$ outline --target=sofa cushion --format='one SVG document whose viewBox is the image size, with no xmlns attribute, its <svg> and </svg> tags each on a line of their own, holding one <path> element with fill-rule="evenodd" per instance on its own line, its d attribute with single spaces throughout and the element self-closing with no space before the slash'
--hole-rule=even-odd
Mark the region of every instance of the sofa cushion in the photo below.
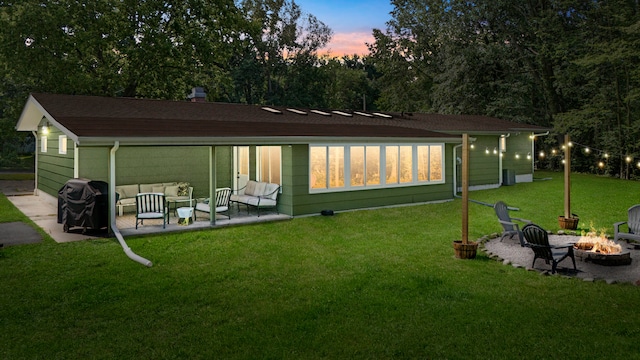
<svg viewBox="0 0 640 360">
<path fill-rule="evenodd" d="M 165 187 L 161 185 L 157 185 L 159 186 L 153 186 L 151 192 L 156 193 L 164 193 L 165 191 Z"/>
<path fill-rule="evenodd" d="M 248 181 L 244 189 L 244 194 L 253 196 L 255 192 L 255 190 L 256 182 L 251 180 L 249 181 Z"/>
<path fill-rule="evenodd" d="M 256 196 L 260 196 L 264 194 L 266 183 L 262 182 L 253 182 L 253 187 L 252 191 L 249 192 L 245 191 L 245 195 Z"/>
<path fill-rule="evenodd" d="M 125 198 L 120 200 L 119 203 L 121 205 L 135 205 L 136 203 L 136 199 L 135 197 L 133 198 Z"/>
<path fill-rule="evenodd" d="M 169 197 L 173 197 L 178 196 L 179 187 L 176 185 L 172 186 L 169 186 L 165 187 L 164 192 L 165 196 Z"/>
<path fill-rule="evenodd" d="M 276 200 L 278 195 L 278 193 L 279 185 L 271 183 L 267 183 L 264 191 L 263 196 L 267 198 L 272 200 Z"/>
<path fill-rule="evenodd" d="M 154 187 L 158 187 L 158 186 L 162 187 L 163 185 L 160 183 L 152 183 L 148 184 L 140 184 L 140 191 L 141 193 L 145 193 L 158 192 L 154 190 Z M 162 192 L 164 191 L 159 191 Z"/>
<path fill-rule="evenodd" d="M 129 198 L 135 198 L 135 196 L 139 193 L 139 189 L 137 184 L 132 184 L 134 185 L 126 185 L 116 186 L 116 192 L 120 195 L 120 199 Z"/>
</svg>

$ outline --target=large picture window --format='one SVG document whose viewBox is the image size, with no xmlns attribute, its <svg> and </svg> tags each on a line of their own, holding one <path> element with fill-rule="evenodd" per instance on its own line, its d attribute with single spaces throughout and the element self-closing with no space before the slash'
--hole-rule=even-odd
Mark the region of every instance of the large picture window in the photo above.
<svg viewBox="0 0 640 360">
<path fill-rule="evenodd" d="M 444 144 L 390 145 L 310 145 L 309 153 L 310 167 L 309 184 L 311 192 L 353 190 L 371 188 L 418 185 L 423 184 L 444 182 Z"/>
</svg>

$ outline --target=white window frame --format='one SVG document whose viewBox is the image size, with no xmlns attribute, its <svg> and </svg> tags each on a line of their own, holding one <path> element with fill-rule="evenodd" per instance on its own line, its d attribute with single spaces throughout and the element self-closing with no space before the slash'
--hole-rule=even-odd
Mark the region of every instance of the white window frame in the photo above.
<svg viewBox="0 0 640 360">
<path fill-rule="evenodd" d="M 40 149 L 41 153 L 47 153 L 48 147 L 48 139 L 47 135 L 42 135 L 41 138 L 41 144 Z"/>
<path fill-rule="evenodd" d="M 67 154 L 67 136 L 65 135 L 59 135 L 59 140 L 58 145 L 59 145 L 58 149 L 58 153 L 63 155 Z"/>
<path fill-rule="evenodd" d="M 404 187 L 425 185 L 444 184 L 446 179 L 445 152 L 446 148 L 445 143 L 364 143 L 342 144 L 331 144 L 319 143 L 317 144 L 309 144 L 309 193 L 316 193 L 337 192 Z M 311 179 L 312 172 L 311 153 L 311 147 L 323 147 L 327 153 L 327 160 L 325 176 L 329 177 L 328 160 L 328 155 L 329 148 L 339 146 L 344 148 L 344 187 L 328 187 L 328 182 L 326 188 L 312 188 Z M 412 182 L 398 182 L 386 184 L 386 146 L 395 147 L 412 146 Z M 442 175 L 440 180 L 418 180 L 418 162 L 417 155 L 419 146 L 441 146 L 441 157 L 440 162 L 442 167 L 441 172 Z M 365 147 L 364 170 L 365 176 L 364 185 L 351 185 L 351 147 Z M 376 146 L 380 148 L 379 158 L 380 180 L 380 184 L 367 184 L 366 173 L 366 147 Z"/>
</svg>

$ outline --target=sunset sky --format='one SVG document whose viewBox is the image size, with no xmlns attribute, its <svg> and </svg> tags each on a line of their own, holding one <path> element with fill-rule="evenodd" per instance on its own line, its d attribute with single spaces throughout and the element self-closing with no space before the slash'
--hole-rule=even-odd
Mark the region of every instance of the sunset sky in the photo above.
<svg viewBox="0 0 640 360">
<path fill-rule="evenodd" d="M 329 51 L 331 56 L 337 56 L 368 53 L 366 43 L 373 43 L 372 29 L 377 28 L 383 30 L 387 28 L 385 24 L 390 18 L 389 12 L 393 9 L 389 0 L 326 0 L 322 1 L 314 0 L 296 0 L 302 11 L 313 15 L 330 27 L 334 33 L 331 43 L 321 53 Z"/>
</svg>

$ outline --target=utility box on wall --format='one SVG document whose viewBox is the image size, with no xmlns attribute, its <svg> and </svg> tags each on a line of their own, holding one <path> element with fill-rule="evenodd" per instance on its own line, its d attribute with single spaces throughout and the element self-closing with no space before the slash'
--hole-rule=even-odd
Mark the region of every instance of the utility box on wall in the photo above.
<svg viewBox="0 0 640 360">
<path fill-rule="evenodd" d="M 515 176 L 515 170 L 509 169 L 503 169 L 502 172 L 502 185 L 506 185 L 508 186 L 513 185 L 516 183 Z"/>
</svg>

